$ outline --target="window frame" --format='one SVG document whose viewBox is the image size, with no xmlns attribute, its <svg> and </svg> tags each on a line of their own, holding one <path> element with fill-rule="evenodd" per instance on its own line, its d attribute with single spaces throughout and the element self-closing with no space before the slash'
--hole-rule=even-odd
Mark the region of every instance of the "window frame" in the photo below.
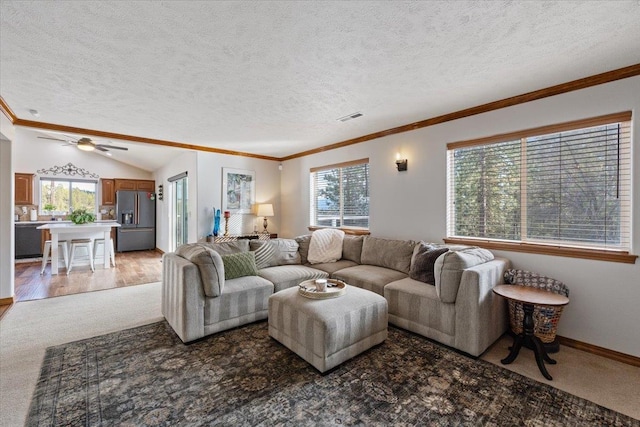
<svg viewBox="0 0 640 427">
<path fill-rule="evenodd" d="M 54 182 L 69 182 L 69 204 L 66 213 L 57 213 L 53 215 L 69 215 L 72 211 L 73 202 L 72 199 L 72 195 L 73 183 L 91 183 L 95 185 L 95 190 L 94 213 L 99 212 L 99 202 L 98 185 L 99 181 L 96 179 L 80 179 L 57 177 L 40 176 L 38 179 L 38 215 L 45 216 L 52 213 L 48 211 L 44 212 L 44 205 L 42 202 L 42 186 L 43 181 Z"/>
<path fill-rule="evenodd" d="M 631 122 L 632 118 L 631 110 L 591 118 L 539 127 L 472 140 L 454 142 L 447 144 L 447 154 L 448 158 L 447 175 L 447 236 L 443 241 L 450 244 L 468 244 L 480 246 L 490 249 L 541 254 L 627 263 L 635 263 L 637 256 L 630 254 L 628 250 L 615 248 L 573 246 L 564 242 L 542 242 L 522 240 L 507 240 L 479 237 L 454 236 L 453 229 L 455 221 L 452 196 L 454 191 L 450 187 L 452 182 L 450 157 L 456 149 L 494 144 L 556 133 L 564 132 L 619 122 Z M 632 204 L 634 195 L 630 194 L 628 202 Z M 632 219 L 630 213 L 626 219 L 629 223 Z M 631 158 L 628 170 L 632 169 Z M 628 235 L 630 246 L 632 235 Z M 634 145 L 631 139 L 630 146 Z M 526 188 L 522 191 L 526 193 Z"/>
<path fill-rule="evenodd" d="M 319 172 L 337 169 L 341 170 L 348 167 L 362 165 L 366 165 L 368 169 L 367 187 L 370 187 L 370 168 L 369 157 L 356 160 L 334 164 L 310 168 L 309 181 L 310 194 L 309 207 L 310 230 L 322 228 L 334 228 L 343 230 L 348 234 L 368 234 L 370 225 L 370 211 L 367 217 L 367 227 L 363 227 L 344 225 L 344 206 L 342 198 L 343 188 L 341 183 L 340 194 L 341 192 L 339 211 L 339 216 L 340 226 L 324 226 L 317 223 L 316 190 L 317 192 L 315 174 Z M 370 208 L 370 199 L 368 202 L 368 211 Z"/>
</svg>

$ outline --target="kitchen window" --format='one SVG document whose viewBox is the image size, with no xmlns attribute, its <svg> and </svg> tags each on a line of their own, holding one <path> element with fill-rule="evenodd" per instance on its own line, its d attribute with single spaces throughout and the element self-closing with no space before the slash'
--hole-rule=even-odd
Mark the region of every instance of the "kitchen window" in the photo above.
<svg viewBox="0 0 640 427">
<path fill-rule="evenodd" d="M 626 112 L 481 139 L 448 144 L 448 241 L 473 240 L 485 242 L 487 247 L 534 252 L 533 246 L 550 247 L 559 255 L 564 251 L 576 257 L 576 248 L 588 251 L 607 251 L 628 254 L 630 246 L 631 176 L 631 112 Z"/>
<path fill-rule="evenodd" d="M 39 207 L 40 215 L 66 215 L 72 211 L 81 208 L 85 208 L 88 212 L 97 213 L 97 181 L 93 180 L 76 180 L 53 178 L 48 178 L 40 177 L 40 200 Z"/>
<path fill-rule="evenodd" d="M 311 196 L 310 221 L 312 226 L 329 227 L 340 227 L 369 229 L 369 158 L 343 163 L 325 166 L 311 169 L 310 174 L 310 192 Z"/>
</svg>

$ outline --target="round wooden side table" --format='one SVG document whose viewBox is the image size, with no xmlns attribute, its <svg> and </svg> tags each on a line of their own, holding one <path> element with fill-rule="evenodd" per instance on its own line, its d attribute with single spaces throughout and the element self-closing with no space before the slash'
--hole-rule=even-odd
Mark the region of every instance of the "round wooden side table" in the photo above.
<svg viewBox="0 0 640 427">
<path fill-rule="evenodd" d="M 493 292 L 503 297 L 523 304 L 524 317 L 523 320 L 523 332 L 516 336 L 508 356 L 500 361 L 503 364 L 510 364 L 516 359 L 522 346 L 528 346 L 533 349 L 538 367 L 545 378 L 552 380 L 551 376 L 546 369 L 544 362 L 551 364 L 556 364 L 557 362 L 550 358 L 542 342 L 534 333 L 534 325 L 533 314 L 535 305 L 556 306 L 568 305 L 569 301 L 568 297 L 543 290 L 526 286 L 512 285 L 499 285 L 493 288 Z"/>
</svg>

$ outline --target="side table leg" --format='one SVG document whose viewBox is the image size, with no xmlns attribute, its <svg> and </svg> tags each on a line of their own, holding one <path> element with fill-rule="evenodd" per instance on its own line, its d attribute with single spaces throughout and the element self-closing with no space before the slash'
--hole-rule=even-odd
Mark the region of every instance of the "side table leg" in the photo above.
<svg viewBox="0 0 640 427">
<path fill-rule="evenodd" d="M 534 347 L 535 358 L 540 371 L 546 379 L 552 381 L 552 376 L 548 372 L 545 367 L 544 362 L 546 359 L 550 364 L 555 364 L 556 362 L 549 358 L 539 338 L 535 337 L 532 340 Z"/>
<path fill-rule="evenodd" d="M 501 360 L 501 364 L 510 364 L 516 359 L 523 344 L 524 338 L 523 334 L 518 334 L 514 339 L 514 341 L 510 349 L 509 355 L 505 358 Z"/>
</svg>

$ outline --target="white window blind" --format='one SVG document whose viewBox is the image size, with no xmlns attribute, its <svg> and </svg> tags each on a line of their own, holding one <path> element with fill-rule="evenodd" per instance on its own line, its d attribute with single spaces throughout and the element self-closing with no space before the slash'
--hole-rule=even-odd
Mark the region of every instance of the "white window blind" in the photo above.
<svg viewBox="0 0 640 427">
<path fill-rule="evenodd" d="M 472 141 L 448 144 L 448 236 L 454 237 L 476 238 L 605 249 L 628 250 L 630 245 L 631 163 L 630 112 L 627 112 Z"/>
<path fill-rule="evenodd" d="M 310 192 L 311 196 L 310 217 L 311 225 L 317 226 L 363 228 L 369 228 L 369 159 L 361 159 L 355 161 L 311 169 L 310 176 Z"/>
</svg>

